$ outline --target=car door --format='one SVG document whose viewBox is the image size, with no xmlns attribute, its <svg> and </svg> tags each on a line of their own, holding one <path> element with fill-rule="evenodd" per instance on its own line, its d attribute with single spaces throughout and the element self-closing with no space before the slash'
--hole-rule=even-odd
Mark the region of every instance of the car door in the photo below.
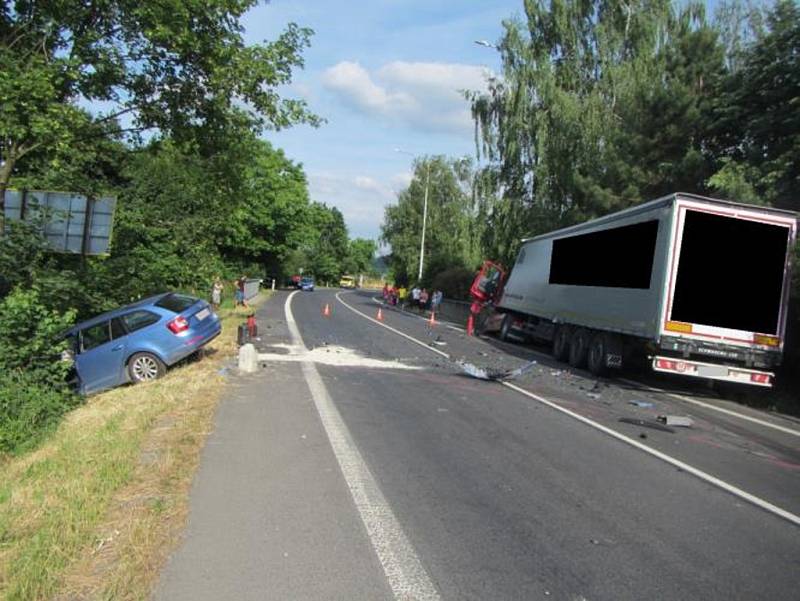
<svg viewBox="0 0 800 601">
<path fill-rule="evenodd" d="M 84 393 L 89 393 L 118 385 L 123 381 L 123 365 L 125 354 L 125 338 L 126 332 L 123 324 L 117 317 L 82 329 L 79 336 L 79 353 L 76 358 L 76 365 Z"/>
</svg>

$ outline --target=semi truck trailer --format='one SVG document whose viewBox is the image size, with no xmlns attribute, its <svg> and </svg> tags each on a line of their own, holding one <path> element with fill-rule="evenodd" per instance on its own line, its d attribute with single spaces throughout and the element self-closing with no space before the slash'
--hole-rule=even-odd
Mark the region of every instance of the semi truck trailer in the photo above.
<svg viewBox="0 0 800 601">
<path fill-rule="evenodd" d="M 599 375 L 637 358 L 646 359 L 655 371 L 770 387 L 784 348 L 792 258 L 798 218 L 793 212 L 714 199 L 683 193 L 676 193 L 601 218 L 522 241 L 520 250 L 506 282 L 498 287 L 494 315 L 485 323 L 503 339 L 518 336 L 550 342 L 554 357 Z"/>
</svg>

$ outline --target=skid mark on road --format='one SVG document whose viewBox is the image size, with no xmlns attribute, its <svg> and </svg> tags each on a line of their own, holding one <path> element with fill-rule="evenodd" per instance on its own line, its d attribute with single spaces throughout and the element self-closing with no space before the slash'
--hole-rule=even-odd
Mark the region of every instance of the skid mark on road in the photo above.
<svg viewBox="0 0 800 601">
<path fill-rule="evenodd" d="M 655 449 L 610 428 L 588 417 L 583 416 L 559 404 L 509 382 L 498 382 L 503 386 L 551 408 L 583 423 L 617 440 L 646 453 L 664 462 L 680 469 L 712 485 L 744 500 L 751 504 L 788 521 L 800 527 L 800 516 L 783 509 L 761 498 L 711 475 L 682 461 Z M 335 296 L 339 302 L 349 309 L 362 317 L 431 351 L 450 359 L 450 355 L 431 347 L 409 335 L 368 316 L 362 312 L 352 307 L 342 300 L 339 293 Z"/>
<path fill-rule="evenodd" d="M 346 425 L 331 398 L 313 362 L 307 359 L 301 362 L 302 370 L 321 420 L 357 509 L 395 597 L 399 601 L 439 601 L 439 595 L 355 444 Z M 291 300 L 297 292 L 293 292 L 286 300 L 285 313 L 293 345 L 305 346 L 291 310 Z"/>
</svg>

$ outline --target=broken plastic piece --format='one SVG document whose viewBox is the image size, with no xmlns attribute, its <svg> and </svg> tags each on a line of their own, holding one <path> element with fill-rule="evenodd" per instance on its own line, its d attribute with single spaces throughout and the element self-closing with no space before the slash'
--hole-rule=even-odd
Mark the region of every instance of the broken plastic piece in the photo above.
<svg viewBox="0 0 800 601">
<path fill-rule="evenodd" d="M 669 426 L 684 427 L 693 427 L 693 421 L 691 418 L 683 416 L 666 415 L 660 415 L 657 419 L 661 422 Z"/>
<path fill-rule="evenodd" d="M 663 424 L 659 421 L 635 418 L 628 418 L 624 417 L 617 420 L 620 422 L 653 429 L 666 432 L 672 433 L 676 432 L 673 429 Z"/>
<path fill-rule="evenodd" d="M 638 407 L 645 408 L 650 408 L 654 407 L 654 402 L 636 400 L 632 400 L 627 403 Z"/>
</svg>

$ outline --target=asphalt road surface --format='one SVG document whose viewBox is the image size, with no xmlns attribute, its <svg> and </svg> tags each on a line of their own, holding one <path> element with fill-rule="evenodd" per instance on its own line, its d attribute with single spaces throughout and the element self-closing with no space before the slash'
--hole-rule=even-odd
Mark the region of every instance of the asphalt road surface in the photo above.
<svg viewBox="0 0 800 601">
<path fill-rule="evenodd" d="M 684 600 L 688 599 L 797 600 L 800 582 L 800 422 L 702 397 L 695 389 L 655 378 L 642 384 L 622 379 L 599 380 L 560 364 L 527 347 L 474 338 L 444 323 L 432 324 L 411 312 L 381 307 L 369 293 L 319 290 L 293 294 L 285 312 L 288 292 L 277 293 L 258 313 L 263 367 L 254 375 L 234 376 L 216 418 L 192 492 L 190 516 L 183 543 L 163 570 L 156 599 L 445 599 Z M 473 379 L 462 371 L 459 360 L 481 367 L 508 369 L 538 361 L 510 385 Z M 667 432 L 618 421 L 623 418 L 652 420 L 658 414 L 691 416 L 694 426 Z"/>
</svg>

